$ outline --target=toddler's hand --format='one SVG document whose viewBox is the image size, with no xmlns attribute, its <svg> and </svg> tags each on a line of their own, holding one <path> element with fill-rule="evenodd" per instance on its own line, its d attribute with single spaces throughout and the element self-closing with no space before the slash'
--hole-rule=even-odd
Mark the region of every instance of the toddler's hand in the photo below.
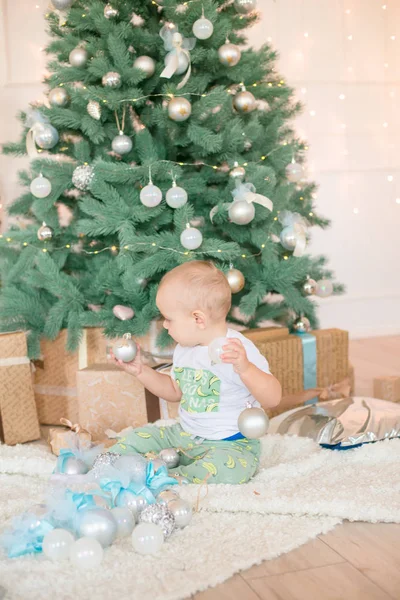
<svg viewBox="0 0 400 600">
<path fill-rule="evenodd" d="M 134 360 L 128 363 L 124 362 L 120 360 L 115 357 L 112 350 L 110 352 L 110 358 L 112 363 L 118 366 L 127 372 L 137 377 L 142 373 L 143 367 L 140 350 L 140 347 L 137 343 L 137 352 L 136 356 Z"/>
<path fill-rule="evenodd" d="M 239 339 L 235 338 L 229 338 L 229 343 L 223 346 L 224 351 L 220 356 L 223 362 L 232 364 L 235 372 L 240 374 L 244 373 L 251 364 L 247 357 L 246 351 L 242 343 Z"/>
</svg>

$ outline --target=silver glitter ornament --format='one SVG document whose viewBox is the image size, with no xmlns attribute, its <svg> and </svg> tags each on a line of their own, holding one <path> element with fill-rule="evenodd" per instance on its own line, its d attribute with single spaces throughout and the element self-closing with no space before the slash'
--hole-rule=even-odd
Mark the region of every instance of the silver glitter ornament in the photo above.
<svg viewBox="0 0 400 600">
<path fill-rule="evenodd" d="M 240 48 L 236 45 L 229 42 L 227 42 L 218 49 L 218 53 L 219 61 L 224 65 L 230 67 L 236 66 L 239 62 L 241 57 L 241 52 Z"/>
<path fill-rule="evenodd" d="M 104 474 L 109 468 L 113 466 L 116 461 L 121 455 L 117 453 L 113 452 L 106 452 L 99 455 L 95 458 L 90 474 L 97 480 L 104 476 Z"/>
<path fill-rule="evenodd" d="M 252 112 L 256 107 L 256 101 L 254 96 L 251 92 L 247 91 L 241 91 L 234 96 L 233 101 L 233 105 L 236 110 L 241 113 L 246 114 Z"/>
<path fill-rule="evenodd" d="M 77 167 L 74 171 L 72 177 L 72 182 L 76 188 L 82 191 L 88 190 L 93 179 L 94 175 L 94 169 L 89 165 L 83 165 Z"/>
<path fill-rule="evenodd" d="M 74 1 L 75 0 L 51 0 L 51 3 L 56 10 L 65 10 L 69 9 L 72 5 Z"/>
<path fill-rule="evenodd" d="M 168 107 L 168 117 L 177 122 L 181 122 L 185 121 L 190 117 L 192 109 L 191 103 L 186 98 L 182 97 L 175 97 L 170 100 Z"/>
<path fill-rule="evenodd" d="M 226 274 L 227 279 L 230 287 L 233 294 L 240 292 L 244 288 L 245 284 L 245 279 L 243 273 L 237 269 L 231 268 Z"/>
<path fill-rule="evenodd" d="M 296 319 L 293 324 L 293 329 L 298 333 L 308 333 L 311 329 L 311 325 L 309 319 L 303 316 Z"/>
<path fill-rule="evenodd" d="M 115 137 L 112 141 L 112 150 L 118 154 L 123 155 L 128 153 L 132 150 L 133 144 L 132 139 L 128 136 L 120 132 L 118 136 Z"/>
<path fill-rule="evenodd" d="M 105 87 L 110 87 L 115 88 L 119 86 L 121 82 L 121 77 L 119 73 L 110 71 L 110 72 L 106 73 L 102 78 L 102 85 Z"/>
<path fill-rule="evenodd" d="M 58 87 L 53 89 L 49 92 L 49 96 L 48 96 L 50 104 L 54 107 L 64 107 L 69 103 L 70 97 L 64 87 Z"/>
<path fill-rule="evenodd" d="M 255 0 L 235 0 L 234 2 L 234 6 L 238 13 L 242 14 L 246 14 L 250 13 L 256 9 L 257 1 Z"/>
<path fill-rule="evenodd" d="M 34 139 L 35 143 L 39 148 L 47 150 L 53 148 L 57 144 L 59 140 L 59 136 L 58 132 L 52 125 L 48 124 L 43 124 L 35 130 L 34 135 Z"/>
<path fill-rule="evenodd" d="M 137 346 L 133 339 L 131 338 L 131 334 L 127 333 L 128 334 L 124 334 L 123 338 L 119 339 L 114 343 L 113 350 L 114 355 L 118 360 L 122 360 L 123 362 L 128 363 L 134 360 L 137 354 Z"/>
<path fill-rule="evenodd" d="M 229 173 L 229 176 L 233 179 L 242 179 L 245 177 L 246 173 L 244 167 L 238 165 L 236 162 L 234 166 Z"/>
<path fill-rule="evenodd" d="M 70 52 L 69 57 L 69 61 L 71 65 L 72 66 L 77 67 L 81 67 L 85 66 L 88 60 L 89 56 L 89 55 L 86 49 L 81 47 L 76 48 Z"/>
<path fill-rule="evenodd" d="M 168 469 L 172 469 L 179 466 L 180 462 L 180 456 L 178 451 L 174 448 L 165 448 L 160 451 L 158 456 L 166 463 Z"/>
<path fill-rule="evenodd" d="M 112 4 L 107 4 L 104 8 L 104 17 L 108 19 L 111 19 L 117 17 L 119 13 L 120 12 L 111 5 Z"/>
<path fill-rule="evenodd" d="M 175 519 L 175 523 L 177 528 L 183 528 L 187 526 L 192 518 L 192 514 L 193 510 L 191 505 L 186 501 L 179 498 L 175 500 L 171 500 L 168 504 L 168 508 L 173 515 Z"/>
<path fill-rule="evenodd" d="M 164 505 L 158 504 L 153 504 L 148 506 L 140 513 L 139 518 L 139 522 L 148 523 L 152 523 L 158 525 L 162 530 L 165 538 L 169 537 L 172 533 L 175 528 L 175 520 L 174 516 L 170 510 Z"/>
<path fill-rule="evenodd" d="M 78 458 L 70 456 L 64 461 L 62 473 L 68 475 L 79 475 L 88 473 L 88 467 L 84 461 Z"/>
<path fill-rule="evenodd" d="M 146 78 L 150 78 L 155 72 L 156 64 L 152 57 L 145 55 L 136 58 L 133 64 L 133 67 L 138 69 L 145 73 Z"/>
<path fill-rule="evenodd" d="M 157 502 L 160 504 L 166 504 L 166 505 L 173 500 L 175 500 L 179 499 L 179 496 L 174 490 L 170 489 L 166 489 L 159 493 L 157 497 Z"/>
<path fill-rule="evenodd" d="M 116 506 L 121 507 L 125 507 L 129 509 L 132 513 L 135 518 L 136 522 L 138 522 L 139 516 L 144 509 L 149 505 L 146 500 L 143 496 L 134 494 L 128 490 L 122 490 L 116 498 L 115 502 Z"/>
<path fill-rule="evenodd" d="M 45 222 L 44 221 L 42 225 L 39 229 L 37 233 L 37 236 L 40 241 L 46 241 L 52 239 L 54 232 L 52 228 L 48 226 L 47 226 Z"/>
<path fill-rule="evenodd" d="M 117 523 L 111 511 L 103 508 L 91 508 L 78 513 L 77 524 L 78 537 L 88 537 L 97 539 L 103 548 L 110 546 L 116 538 L 118 529 Z"/>
<path fill-rule="evenodd" d="M 316 291 L 317 287 L 317 282 L 309 277 L 303 285 L 303 291 L 305 295 L 310 296 L 314 295 Z"/>
<path fill-rule="evenodd" d="M 255 215 L 255 209 L 254 204 L 245 200 L 239 200 L 232 203 L 229 208 L 228 212 L 230 221 L 235 224 L 240 225 L 245 225 L 251 222 Z"/>
<path fill-rule="evenodd" d="M 269 423 L 269 419 L 265 412 L 262 408 L 249 406 L 240 413 L 238 420 L 238 429 L 247 439 L 258 439 L 267 433 Z"/>
<path fill-rule="evenodd" d="M 100 120 L 101 116 L 101 107 L 99 102 L 92 100 L 90 100 L 87 106 L 87 111 L 89 115 L 93 118 L 97 120 Z"/>
</svg>

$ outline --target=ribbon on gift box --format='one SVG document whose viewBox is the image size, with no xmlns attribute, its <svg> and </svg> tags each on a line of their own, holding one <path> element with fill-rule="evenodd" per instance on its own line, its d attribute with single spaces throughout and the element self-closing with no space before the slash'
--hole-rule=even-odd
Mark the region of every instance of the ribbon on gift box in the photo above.
<svg viewBox="0 0 400 600">
<path fill-rule="evenodd" d="M 1 358 L 0 361 L 0 367 L 4 367 L 13 366 L 19 365 L 30 364 L 30 362 L 29 358 L 25 356 L 26 357 L 17 357 Z"/>
<path fill-rule="evenodd" d="M 349 376 L 338 383 L 332 384 L 324 388 L 317 388 L 317 387 L 300 392 L 296 394 L 288 395 L 283 397 L 279 405 L 280 411 L 281 413 L 299 406 L 309 404 L 315 404 L 315 399 L 317 396 L 317 401 L 323 401 L 349 397 L 351 390 L 351 382 Z"/>
<path fill-rule="evenodd" d="M 316 337 L 307 333 L 296 333 L 302 343 L 303 361 L 303 385 L 305 391 L 315 389 L 317 385 L 317 354 Z M 312 396 L 304 402 L 306 404 L 315 404 L 318 400 L 317 396 Z"/>
</svg>

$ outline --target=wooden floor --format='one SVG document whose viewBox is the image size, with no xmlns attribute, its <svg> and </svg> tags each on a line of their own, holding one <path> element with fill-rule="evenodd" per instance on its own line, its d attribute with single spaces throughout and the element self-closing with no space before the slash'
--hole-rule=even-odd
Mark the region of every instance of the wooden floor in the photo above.
<svg viewBox="0 0 400 600">
<path fill-rule="evenodd" d="M 277 559 L 269 561 L 236 575 L 223 584 L 193 596 L 197 600 L 400 600 L 400 524 L 345 523 L 334 530 Z M 400 336 L 351 341 L 350 346 L 350 357 L 355 369 L 357 395 L 372 396 L 372 377 L 387 375 L 400 375 Z"/>
</svg>

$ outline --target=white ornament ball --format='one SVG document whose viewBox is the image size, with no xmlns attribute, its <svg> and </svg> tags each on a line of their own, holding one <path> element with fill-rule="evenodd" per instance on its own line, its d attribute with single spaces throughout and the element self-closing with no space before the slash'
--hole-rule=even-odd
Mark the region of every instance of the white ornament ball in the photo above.
<svg viewBox="0 0 400 600">
<path fill-rule="evenodd" d="M 67 91 L 62 87 L 58 87 L 53 89 L 49 92 L 49 96 L 48 96 L 50 104 L 54 107 L 65 107 L 69 102 L 70 98 Z"/>
<path fill-rule="evenodd" d="M 98 540 L 93 538 L 83 537 L 72 544 L 70 548 L 70 559 L 73 565 L 82 570 L 92 569 L 97 567 L 102 563 L 104 551 Z"/>
<path fill-rule="evenodd" d="M 189 227 L 184 230 L 181 234 L 180 239 L 182 246 L 189 250 L 194 250 L 200 247 L 202 243 L 203 239 L 202 233 L 196 228 Z"/>
<path fill-rule="evenodd" d="M 89 56 L 89 55 L 86 49 L 81 47 L 78 47 L 71 51 L 69 55 L 69 61 L 71 65 L 72 66 L 77 67 L 81 67 L 85 66 L 88 60 Z"/>
<path fill-rule="evenodd" d="M 197 39 L 202 40 L 208 39 L 212 36 L 214 28 L 212 22 L 206 18 L 202 17 L 194 22 L 192 30 L 193 30 L 193 33 Z"/>
<path fill-rule="evenodd" d="M 283 247 L 288 250 L 293 251 L 295 248 L 298 240 L 296 232 L 292 226 L 286 226 L 282 231 L 280 235 L 280 241 Z"/>
<path fill-rule="evenodd" d="M 221 63 L 225 66 L 231 67 L 235 66 L 239 63 L 241 56 L 241 50 L 236 44 L 226 43 L 219 48 L 218 53 L 219 59 Z"/>
<path fill-rule="evenodd" d="M 233 105 L 236 110 L 241 113 L 246 114 L 251 112 L 257 107 L 256 101 L 254 96 L 251 92 L 247 91 L 241 91 L 234 96 L 233 101 Z"/>
<path fill-rule="evenodd" d="M 39 229 L 37 233 L 37 236 L 40 241 L 46 241 L 52 239 L 53 235 L 54 232 L 52 228 L 46 225 L 46 223 L 43 223 L 41 227 Z"/>
<path fill-rule="evenodd" d="M 71 456 L 66 459 L 64 463 L 62 473 L 68 475 L 84 475 L 88 473 L 89 469 L 87 465 L 83 460 L 78 458 L 74 456 Z"/>
<path fill-rule="evenodd" d="M 187 57 L 184 53 L 180 52 L 178 58 L 178 66 L 176 71 L 175 72 L 176 76 L 184 73 L 187 71 L 189 64 L 188 58 Z M 175 52 L 176 51 L 171 51 L 166 54 L 165 59 L 165 66 L 168 66 L 171 60 L 174 60 Z"/>
<path fill-rule="evenodd" d="M 244 288 L 245 284 L 245 279 L 243 274 L 240 270 L 232 268 L 227 272 L 226 277 L 228 281 L 230 287 L 233 294 L 240 292 Z"/>
<path fill-rule="evenodd" d="M 238 13 L 243 14 L 247 14 L 255 10 L 256 9 L 257 1 L 255 0 L 235 0 L 234 2 L 234 6 Z"/>
<path fill-rule="evenodd" d="M 104 8 L 104 17 L 108 19 L 111 19 L 117 17 L 119 13 L 120 12 L 111 5 L 112 4 L 107 4 Z"/>
<path fill-rule="evenodd" d="M 175 524 L 177 528 L 183 528 L 187 526 L 191 520 L 193 510 L 191 504 L 185 500 L 178 498 L 177 500 L 171 500 L 168 504 L 168 508 L 174 516 L 175 520 Z"/>
<path fill-rule="evenodd" d="M 228 212 L 229 218 L 231 222 L 237 225 L 245 225 L 251 222 L 255 215 L 255 208 L 253 203 L 250 203 L 245 200 L 239 200 L 230 204 Z"/>
<path fill-rule="evenodd" d="M 261 437 L 267 433 L 269 423 L 269 419 L 264 410 L 258 407 L 250 407 L 241 412 L 238 419 L 238 429 L 247 439 L 256 439 Z"/>
<path fill-rule="evenodd" d="M 51 192 L 52 188 L 51 183 L 48 179 L 42 176 L 33 179 L 30 185 L 30 190 L 31 194 L 37 198 L 45 198 L 49 196 Z"/>
<path fill-rule="evenodd" d="M 175 97 L 170 100 L 168 107 L 168 114 L 171 119 L 177 122 L 181 122 L 185 121 L 190 117 L 192 109 L 191 103 L 186 98 L 182 97 Z"/>
<path fill-rule="evenodd" d="M 305 334 L 303 333 L 308 333 L 311 329 L 311 325 L 309 319 L 303 316 L 296 319 L 293 324 L 293 329 L 298 333 Z"/>
<path fill-rule="evenodd" d="M 132 150 L 133 144 L 132 139 L 128 136 L 122 133 L 121 133 L 112 140 L 112 150 L 118 154 L 123 155 L 128 153 Z"/>
<path fill-rule="evenodd" d="M 75 539 L 71 532 L 64 529 L 54 529 L 46 534 L 43 540 L 43 554 L 48 558 L 54 561 L 63 560 L 69 558 L 70 553 L 70 549 L 75 540 Z"/>
<path fill-rule="evenodd" d="M 121 537 L 120 538 L 129 536 L 132 532 L 135 526 L 135 519 L 132 513 L 128 508 L 120 507 L 116 507 L 111 510 L 111 514 L 112 514 L 117 524 L 117 537 Z"/>
<path fill-rule="evenodd" d="M 84 510 L 78 512 L 77 529 L 79 537 L 87 537 L 96 539 L 101 544 L 103 548 L 110 546 L 115 541 L 117 534 L 117 524 L 115 519 L 110 510 L 103 508 L 92 508 Z"/>
<path fill-rule="evenodd" d="M 143 205 L 147 207 L 152 208 L 157 206 L 161 203 L 162 199 L 162 191 L 158 187 L 151 183 L 150 183 L 141 190 L 140 195 L 140 200 Z"/>
<path fill-rule="evenodd" d="M 141 523 L 133 530 L 132 537 L 132 544 L 135 551 L 136 552 L 143 555 L 149 555 L 157 553 L 161 548 L 164 542 L 164 535 L 160 526 L 153 523 Z"/>
<path fill-rule="evenodd" d="M 137 354 L 137 346 L 135 342 L 130 337 L 126 337 L 116 341 L 113 347 L 113 353 L 116 358 L 123 361 L 124 363 L 128 363 L 134 360 Z"/>
<path fill-rule="evenodd" d="M 333 285 L 331 281 L 326 279 L 322 279 L 317 282 L 316 292 L 315 292 L 318 297 L 325 298 L 330 296 L 333 292 Z"/>
<path fill-rule="evenodd" d="M 111 71 L 107 73 L 102 77 L 102 84 L 104 87 L 108 87 L 115 88 L 119 86 L 121 82 L 121 77 L 119 73 L 117 72 L 111 72 Z"/>
<path fill-rule="evenodd" d="M 59 136 L 58 132 L 52 125 L 48 124 L 43 124 L 35 130 L 34 135 L 34 140 L 36 145 L 43 149 L 47 150 L 53 148 L 57 144 L 59 140 Z"/>
<path fill-rule="evenodd" d="M 72 182 L 76 188 L 82 191 L 88 190 L 93 179 L 94 175 L 94 170 L 92 166 L 88 165 L 77 166 L 74 171 L 72 177 Z"/>
<path fill-rule="evenodd" d="M 52 0 L 51 3 L 56 10 L 65 10 L 69 9 L 72 5 L 74 1 L 75 0 Z"/>
<path fill-rule="evenodd" d="M 221 354 L 224 353 L 223 346 L 229 343 L 228 338 L 222 337 L 214 339 L 209 345 L 208 348 L 208 355 L 213 365 L 214 364 L 222 364 Z"/>
<path fill-rule="evenodd" d="M 146 78 L 150 78 L 155 72 L 156 64 L 152 57 L 145 55 L 137 57 L 133 64 L 133 67 L 141 70 L 146 74 Z"/>
<path fill-rule="evenodd" d="M 167 191 L 166 196 L 166 202 L 168 206 L 175 209 L 180 208 L 185 205 L 188 199 L 188 195 L 185 189 L 181 187 L 175 185 Z"/>
<path fill-rule="evenodd" d="M 288 180 L 293 183 L 297 183 L 298 182 L 303 178 L 304 172 L 302 165 L 298 163 L 294 162 L 293 162 L 286 166 L 286 175 Z"/>
</svg>

